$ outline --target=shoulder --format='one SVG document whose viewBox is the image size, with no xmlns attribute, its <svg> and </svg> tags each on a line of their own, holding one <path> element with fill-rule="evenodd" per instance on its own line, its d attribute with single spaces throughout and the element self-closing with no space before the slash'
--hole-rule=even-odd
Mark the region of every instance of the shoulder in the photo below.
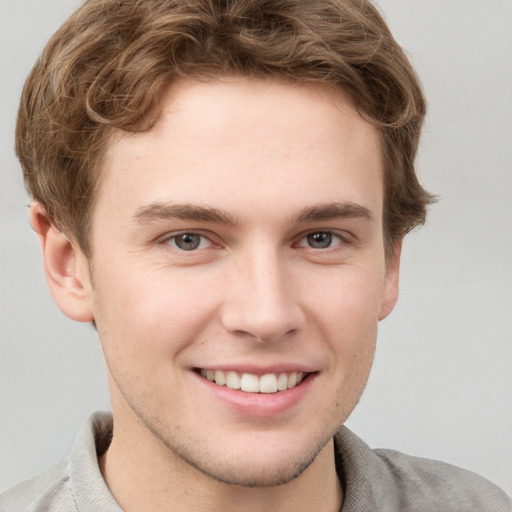
<svg viewBox="0 0 512 512">
<path fill-rule="evenodd" d="M 439 461 L 410 456 L 396 451 L 379 449 L 373 451 L 384 470 L 390 473 L 400 494 L 407 496 L 410 504 L 419 503 L 429 504 L 430 510 L 449 511 L 512 512 L 512 505 L 510 499 L 501 489 L 482 477 L 470 471 Z"/>
<path fill-rule="evenodd" d="M 0 495 L 0 511 L 7 512 L 73 512 L 77 511 L 70 484 L 69 461 L 66 459 L 47 471 L 25 482 L 21 483 Z"/>
<path fill-rule="evenodd" d="M 410 456 L 396 451 L 380 449 L 373 450 L 346 428 L 342 428 L 336 436 L 335 441 L 338 460 L 346 488 L 346 498 L 349 503 L 361 505 L 361 496 L 364 496 L 364 504 L 367 510 L 377 510 L 384 512 L 411 510 L 418 512 L 512 512 L 512 503 L 507 494 L 487 480 L 469 471 L 438 461 Z M 347 504 L 348 511 L 357 509 Z"/>
<path fill-rule="evenodd" d="M 73 512 L 84 511 L 121 512 L 121 509 L 110 492 L 99 467 L 98 458 L 107 448 L 110 442 L 112 433 L 112 414 L 103 412 L 96 412 L 89 416 L 81 426 L 75 440 L 69 457 L 48 471 L 11 489 L 0 496 L 0 512 Z"/>
</svg>

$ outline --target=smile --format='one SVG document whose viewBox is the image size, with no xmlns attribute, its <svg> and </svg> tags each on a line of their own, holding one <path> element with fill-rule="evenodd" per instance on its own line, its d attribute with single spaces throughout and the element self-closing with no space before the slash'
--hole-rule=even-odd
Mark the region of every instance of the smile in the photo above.
<svg viewBox="0 0 512 512">
<path fill-rule="evenodd" d="M 270 373 L 259 376 L 251 373 L 243 373 L 235 371 L 227 371 L 207 369 L 200 369 L 199 374 L 206 379 L 215 384 L 235 390 L 240 390 L 247 393 L 275 393 L 293 388 L 300 384 L 308 374 L 300 371 L 294 371 L 290 373 Z"/>
</svg>

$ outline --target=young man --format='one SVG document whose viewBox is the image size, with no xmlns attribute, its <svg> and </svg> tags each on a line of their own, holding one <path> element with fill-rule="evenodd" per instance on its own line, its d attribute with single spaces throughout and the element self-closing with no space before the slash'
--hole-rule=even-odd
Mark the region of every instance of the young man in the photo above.
<svg viewBox="0 0 512 512">
<path fill-rule="evenodd" d="M 32 198 L 31 222 L 41 241 L 48 284 L 56 303 L 69 318 L 95 324 L 104 351 L 112 399 L 112 415 L 94 414 L 79 433 L 69 460 L 0 497 L 1 510 L 103 511 L 206 510 L 288 511 L 510 510 L 510 501 L 497 487 L 472 474 L 448 465 L 369 448 L 342 425 L 356 405 L 367 380 L 374 353 L 378 321 L 390 314 L 397 299 L 401 240 L 409 230 L 423 222 L 430 197 L 417 182 L 413 163 L 426 106 L 415 74 L 372 4 L 358 1 L 124 1 L 93 0 L 86 3 L 53 37 L 25 85 L 17 126 L 17 150 Z"/>
</svg>

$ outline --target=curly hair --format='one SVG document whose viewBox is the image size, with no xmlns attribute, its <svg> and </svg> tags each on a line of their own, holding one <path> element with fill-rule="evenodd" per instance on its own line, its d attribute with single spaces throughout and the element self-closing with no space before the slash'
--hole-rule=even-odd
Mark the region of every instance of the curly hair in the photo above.
<svg viewBox="0 0 512 512">
<path fill-rule="evenodd" d="M 87 0 L 51 38 L 26 81 L 19 109 L 16 132 L 16 151 L 22 166 L 27 190 L 34 200 L 40 202 L 53 222 L 75 239 L 85 254 L 90 255 L 91 212 L 101 176 L 102 158 L 112 133 L 117 129 L 129 132 L 149 130 L 159 118 L 163 93 L 176 78 L 211 79 L 233 74 L 251 77 L 283 77 L 300 82 L 330 83 L 340 87 L 350 98 L 360 115 L 375 126 L 379 133 L 385 166 L 385 193 L 383 218 L 386 253 L 389 257 L 394 242 L 425 220 L 427 206 L 434 199 L 420 185 L 415 172 L 414 163 L 426 106 L 420 83 L 411 65 L 374 5 L 365 0 Z"/>
</svg>

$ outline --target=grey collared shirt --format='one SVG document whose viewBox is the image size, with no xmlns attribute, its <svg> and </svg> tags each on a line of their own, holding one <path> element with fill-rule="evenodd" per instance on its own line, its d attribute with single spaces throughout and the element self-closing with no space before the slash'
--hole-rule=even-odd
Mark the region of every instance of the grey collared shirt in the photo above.
<svg viewBox="0 0 512 512">
<path fill-rule="evenodd" d="M 340 512 L 512 512 L 512 502 L 504 492 L 488 481 L 471 472 L 440 462 L 408 456 L 391 450 L 373 450 L 346 428 L 342 427 L 335 437 L 336 465 L 344 490 L 344 503 Z M 110 413 L 96 412 L 88 418 L 81 427 L 69 457 L 48 471 L 13 488 L 0 496 L 0 512 L 122 512 L 102 476 L 98 463 L 98 457 L 107 449 L 112 433 L 112 417 Z"/>
</svg>

